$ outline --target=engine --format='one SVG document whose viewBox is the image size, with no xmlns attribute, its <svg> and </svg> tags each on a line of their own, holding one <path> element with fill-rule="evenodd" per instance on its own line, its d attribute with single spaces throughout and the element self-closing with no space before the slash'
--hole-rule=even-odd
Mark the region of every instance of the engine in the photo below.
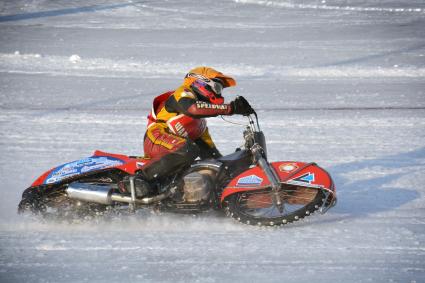
<svg viewBox="0 0 425 283">
<path fill-rule="evenodd" d="M 198 203 L 203 202 L 208 200 L 212 187 L 212 182 L 210 176 L 203 174 L 199 172 L 193 172 L 183 177 L 184 184 L 183 189 L 183 200 L 188 203 Z"/>
</svg>

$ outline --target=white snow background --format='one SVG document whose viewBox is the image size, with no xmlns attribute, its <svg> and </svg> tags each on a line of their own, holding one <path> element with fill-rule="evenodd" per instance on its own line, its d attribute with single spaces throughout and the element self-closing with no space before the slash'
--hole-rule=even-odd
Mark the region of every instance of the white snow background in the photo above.
<svg viewBox="0 0 425 283">
<path fill-rule="evenodd" d="M 2 0 L 0 6 L 0 282 L 425 282 L 425 0 L 294 0 L 136 1 L 86 0 L 82 1 Z M 154 96 L 178 86 L 189 69 L 201 65 L 207 65 L 234 76 L 239 85 L 224 92 L 228 102 L 237 95 L 244 95 L 258 111 L 267 140 L 270 160 L 314 161 L 329 170 L 336 183 L 339 203 L 325 215 L 317 215 L 279 229 L 265 229 L 243 225 L 209 212 L 198 217 L 147 213 L 131 217 L 73 225 L 46 223 L 18 216 L 15 211 L 22 192 L 43 172 L 57 165 L 91 155 L 95 149 L 124 154 L 141 154 L 147 114 Z M 242 143 L 242 127 L 214 117 L 209 123 L 213 137 L 223 153 L 230 153 Z M 231 117 L 230 121 L 245 122 L 243 118 Z"/>
</svg>

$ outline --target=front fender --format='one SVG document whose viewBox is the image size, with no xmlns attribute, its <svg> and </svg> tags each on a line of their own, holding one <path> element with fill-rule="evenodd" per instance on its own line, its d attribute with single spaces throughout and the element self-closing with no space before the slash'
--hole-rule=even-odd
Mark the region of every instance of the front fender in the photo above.
<svg viewBox="0 0 425 283">
<path fill-rule="evenodd" d="M 282 184 L 301 186 L 326 190 L 330 195 L 330 202 L 332 203 L 336 196 L 335 186 L 331 177 L 328 172 L 314 163 L 307 163 L 292 161 L 284 161 L 282 162 L 272 162 L 271 164 L 279 179 Z M 221 202 L 224 202 L 226 198 L 236 193 L 245 191 L 260 190 L 270 187 L 271 183 L 263 171 L 259 166 L 251 168 L 232 179 L 224 189 L 221 196 Z"/>
</svg>

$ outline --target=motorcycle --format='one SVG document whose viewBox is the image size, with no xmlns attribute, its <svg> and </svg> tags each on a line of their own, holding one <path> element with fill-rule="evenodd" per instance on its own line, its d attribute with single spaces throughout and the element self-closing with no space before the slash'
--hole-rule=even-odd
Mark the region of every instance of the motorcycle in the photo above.
<svg viewBox="0 0 425 283">
<path fill-rule="evenodd" d="M 35 180 L 32 185 L 23 192 L 18 208 L 18 212 L 31 212 L 44 217 L 52 216 L 57 218 L 82 217 L 97 215 L 112 210 L 123 210 L 133 212 L 142 208 L 153 208 L 158 211 L 181 213 L 198 213 L 213 209 L 221 211 L 240 222 L 251 225 L 270 226 L 279 226 L 299 220 L 317 211 L 324 213 L 336 204 L 336 192 L 334 183 L 329 173 L 315 163 L 308 163 L 296 161 L 288 161 L 268 162 L 265 137 L 260 128 L 257 113 L 247 116 L 248 122 L 243 133 L 244 145 L 242 149 L 238 148 L 234 153 L 215 159 L 197 160 L 189 167 L 183 169 L 169 177 L 145 181 L 143 173 L 143 169 L 154 161 L 140 157 L 108 153 L 97 150 L 90 157 L 64 164 L 47 171 Z"/>
</svg>

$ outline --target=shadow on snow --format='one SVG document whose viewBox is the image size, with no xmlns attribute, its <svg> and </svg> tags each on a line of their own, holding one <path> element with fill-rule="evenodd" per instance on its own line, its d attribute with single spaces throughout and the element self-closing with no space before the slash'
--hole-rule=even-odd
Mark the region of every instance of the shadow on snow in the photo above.
<svg viewBox="0 0 425 283">
<path fill-rule="evenodd" d="M 417 173 L 422 170 L 425 162 L 425 147 L 417 150 L 396 155 L 386 156 L 376 159 L 353 162 L 336 166 L 329 170 L 334 179 L 337 187 L 338 205 L 330 211 L 336 213 L 347 214 L 349 218 L 353 218 L 362 217 L 366 215 L 392 210 L 416 199 L 420 196 L 419 192 L 411 187 L 402 188 L 391 185 L 392 182 L 404 177 L 411 175 L 415 179 Z M 393 169 L 395 173 L 386 173 L 379 177 L 363 178 L 360 180 L 352 182 L 348 180 L 342 175 L 360 170 L 366 171 L 373 167 L 378 167 L 385 171 Z"/>
</svg>

